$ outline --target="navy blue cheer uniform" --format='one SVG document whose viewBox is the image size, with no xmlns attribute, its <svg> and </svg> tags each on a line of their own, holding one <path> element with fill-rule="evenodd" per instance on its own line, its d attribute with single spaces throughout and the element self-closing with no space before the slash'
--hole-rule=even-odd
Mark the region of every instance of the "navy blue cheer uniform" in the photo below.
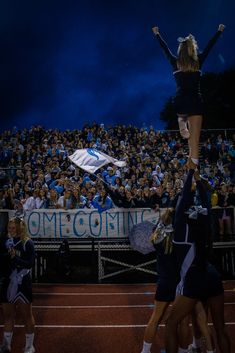
<svg viewBox="0 0 235 353">
<path fill-rule="evenodd" d="M 194 171 L 190 169 L 178 204 L 176 208 L 174 227 L 174 240 L 173 240 L 175 256 L 177 257 L 178 265 L 180 269 L 180 281 L 177 287 L 177 293 L 187 297 L 204 301 L 212 297 L 223 294 L 223 287 L 221 279 L 217 271 L 213 265 L 208 262 L 208 251 L 210 247 L 211 235 L 210 205 L 208 203 L 207 193 L 201 181 L 197 182 L 197 190 L 198 190 L 202 208 L 207 211 L 207 214 L 197 212 L 197 218 L 192 218 L 187 212 L 192 203 L 192 193 L 191 191 L 192 179 Z"/>
<path fill-rule="evenodd" d="M 157 282 L 157 288 L 155 296 L 155 301 L 171 302 L 175 300 L 176 288 L 179 281 L 179 272 L 177 268 L 177 264 L 174 252 L 165 253 L 164 241 L 157 244 L 153 244 L 156 250 L 157 262 L 157 271 L 158 275 Z"/>
<path fill-rule="evenodd" d="M 4 262 L 4 267 L 1 271 L 2 282 L 2 286 L 0 296 L 0 301 L 3 303 L 15 303 L 19 300 L 27 304 L 32 302 L 32 284 L 30 271 L 34 264 L 35 257 L 35 253 L 33 241 L 30 238 L 25 241 L 20 240 L 20 238 L 6 238 L 4 241 L 4 245 L 1 250 L 1 258 Z M 16 250 L 16 254 L 12 259 L 8 253 L 8 249 L 12 247 Z"/>
<path fill-rule="evenodd" d="M 199 70 L 194 72 L 189 71 L 185 72 L 178 69 L 177 66 L 177 57 L 172 54 L 166 43 L 158 33 L 156 36 L 170 63 L 173 69 L 173 73 L 176 83 L 177 88 L 176 90 L 176 94 L 173 100 L 174 107 L 176 114 L 181 115 L 185 115 L 189 116 L 196 115 L 203 115 L 203 102 L 201 94 L 200 84 L 201 78 L 201 68 L 209 52 L 213 46 L 216 42 L 222 32 L 218 31 L 209 42 L 203 52 L 198 54 L 199 66 Z"/>
</svg>

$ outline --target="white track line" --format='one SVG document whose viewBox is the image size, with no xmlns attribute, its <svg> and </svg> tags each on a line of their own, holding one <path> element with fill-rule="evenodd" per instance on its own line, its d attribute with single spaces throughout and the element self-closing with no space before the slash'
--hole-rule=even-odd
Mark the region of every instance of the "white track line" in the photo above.
<svg viewBox="0 0 235 353">
<path fill-rule="evenodd" d="M 102 287 L 107 286 L 107 287 L 111 286 L 115 287 L 130 286 L 156 286 L 156 283 L 78 283 L 80 284 L 74 283 L 67 283 L 69 284 L 61 283 L 33 283 L 34 288 L 35 287 L 39 286 L 54 286 L 65 287 L 76 286 L 74 287 L 81 286 L 88 286 L 86 287 L 97 286 Z M 235 286 L 235 283 L 234 284 Z"/>
<path fill-rule="evenodd" d="M 93 328 L 98 329 L 103 328 L 107 329 L 108 328 L 144 328 L 148 325 L 144 324 L 142 325 L 35 325 L 36 328 L 49 328 L 56 329 L 60 328 L 64 329 L 67 328 L 71 329 L 75 328 L 75 329 L 79 328 L 83 329 L 84 328 L 88 329 L 89 328 Z M 235 322 L 226 322 L 226 326 L 235 325 Z M 23 325 L 15 325 L 16 328 L 22 328 L 25 326 Z M 164 323 L 160 325 L 160 327 L 165 327 Z M 213 326 L 213 324 L 212 323 L 208 323 L 209 326 Z M 1 329 L 3 326 L 4 325 L 0 325 Z"/>
<path fill-rule="evenodd" d="M 49 306 L 37 305 L 33 305 L 33 308 L 38 309 L 106 309 L 125 308 L 153 308 L 154 306 L 154 304 L 147 304 L 145 305 L 91 305 L 69 306 L 65 306 L 63 305 L 59 306 L 47 305 Z M 223 303 L 226 305 L 235 305 L 235 302 L 229 302 L 227 303 Z"/>
<path fill-rule="evenodd" d="M 36 309 L 46 309 L 44 310 L 53 309 L 69 309 L 67 310 L 76 309 L 107 309 L 130 308 L 145 308 L 152 309 L 154 306 L 154 304 L 147 304 L 145 305 L 82 305 L 72 306 L 60 305 L 62 306 L 54 305 L 33 305 L 33 308 Z M 223 303 L 226 305 L 235 305 L 235 302 L 231 302 L 229 303 Z M 1 308 L 1 304 L 0 306 Z"/>
<path fill-rule="evenodd" d="M 33 305 L 33 308 L 40 309 L 104 309 L 123 308 L 153 308 L 154 306 L 154 304 L 149 304 L 145 305 L 91 305 L 71 306 L 47 306 Z"/>
<path fill-rule="evenodd" d="M 118 295 L 116 296 L 125 295 L 152 295 L 156 293 L 147 291 L 145 292 L 104 292 L 95 292 L 73 293 L 66 292 L 64 293 L 58 292 L 52 293 L 54 292 L 42 292 L 44 293 L 37 292 L 33 292 L 34 295 L 57 296 L 109 296 Z"/>
<path fill-rule="evenodd" d="M 108 296 L 119 295 L 117 296 L 124 295 L 151 295 L 155 294 L 155 291 L 148 291 L 144 292 L 85 292 L 81 293 L 67 292 L 33 292 L 34 295 L 53 296 L 53 295 L 56 296 Z M 235 289 L 230 289 L 232 290 L 225 290 L 225 292 L 231 292 L 235 293 Z"/>
<path fill-rule="evenodd" d="M 63 287 L 76 286 L 88 286 L 86 287 L 93 286 L 117 286 L 115 287 L 124 286 L 154 286 L 157 284 L 155 283 L 78 283 L 80 284 L 74 283 L 66 283 L 68 284 L 60 283 L 45 283 L 41 282 L 43 283 L 33 283 L 33 286 L 37 287 L 38 286 L 59 286 Z M 227 281 L 222 281 L 224 285 L 225 284 L 230 283 L 228 284 L 234 283 L 234 287 L 235 285 L 235 280 L 229 280 Z"/>
</svg>

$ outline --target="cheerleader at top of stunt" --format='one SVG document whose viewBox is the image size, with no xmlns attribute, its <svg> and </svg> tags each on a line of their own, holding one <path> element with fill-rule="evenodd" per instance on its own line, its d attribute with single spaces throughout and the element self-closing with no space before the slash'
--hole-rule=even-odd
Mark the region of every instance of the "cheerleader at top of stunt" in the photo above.
<svg viewBox="0 0 235 353">
<path fill-rule="evenodd" d="M 197 43 L 193 35 L 191 34 L 184 38 L 178 38 L 179 44 L 177 54 L 177 56 L 173 55 L 169 49 L 166 43 L 161 36 L 158 27 L 153 27 L 152 30 L 159 42 L 173 68 L 173 72 L 177 87 L 174 99 L 174 107 L 178 117 L 179 129 L 182 137 L 188 139 L 189 147 L 189 156 L 196 166 L 198 163 L 199 155 L 198 148 L 202 121 L 203 109 L 203 103 L 200 90 L 201 68 L 209 52 L 225 28 L 224 24 L 220 24 L 216 33 L 208 43 L 206 47 L 202 53 L 198 53 L 198 48 Z M 189 131 L 187 127 L 187 123 L 189 127 Z"/>
</svg>

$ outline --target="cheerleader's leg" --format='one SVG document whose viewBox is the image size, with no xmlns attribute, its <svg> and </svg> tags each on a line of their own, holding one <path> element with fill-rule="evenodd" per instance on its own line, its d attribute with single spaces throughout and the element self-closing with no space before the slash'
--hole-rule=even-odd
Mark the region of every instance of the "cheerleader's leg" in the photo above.
<svg viewBox="0 0 235 353">
<path fill-rule="evenodd" d="M 200 115 L 194 115 L 188 117 L 189 130 L 190 136 L 188 140 L 190 153 L 190 156 L 194 164 L 198 165 L 199 163 L 199 143 L 201 130 L 202 120 L 202 116 Z"/>
</svg>

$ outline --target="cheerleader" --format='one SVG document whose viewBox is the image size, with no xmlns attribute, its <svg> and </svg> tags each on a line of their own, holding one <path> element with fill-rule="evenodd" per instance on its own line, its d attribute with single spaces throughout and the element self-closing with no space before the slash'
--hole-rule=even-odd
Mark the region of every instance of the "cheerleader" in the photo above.
<svg viewBox="0 0 235 353">
<path fill-rule="evenodd" d="M 190 35 L 184 38 L 178 38 L 179 44 L 177 54 L 177 56 L 173 55 L 164 41 L 161 36 L 158 27 L 153 27 L 152 30 L 159 42 L 173 68 L 173 72 L 177 87 L 176 94 L 174 98 L 174 107 L 177 114 L 180 132 L 183 137 L 188 139 L 189 147 L 189 158 L 191 158 L 194 164 L 198 165 L 199 155 L 199 141 L 202 121 L 203 109 L 203 103 L 200 90 L 201 68 L 209 52 L 225 28 L 224 24 L 220 24 L 217 32 L 209 42 L 203 52 L 199 54 L 197 43 L 193 35 Z M 189 129 L 188 131 L 187 125 L 188 123 Z"/>
<path fill-rule="evenodd" d="M 177 287 L 176 291 L 178 295 L 173 305 L 166 323 L 166 331 L 165 340 L 167 353 L 177 353 L 178 345 L 178 324 L 188 315 L 192 312 L 195 306 L 198 301 L 207 302 L 211 315 L 220 352 L 227 353 L 231 353 L 230 344 L 228 337 L 225 330 L 224 313 L 224 292 L 222 283 L 219 275 L 215 268 L 208 261 L 208 248 L 210 248 L 211 238 L 211 229 L 210 208 L 206 191 L 198 173 L 194 173 L 197 181 L 197 188 L 202 207 L 197 207 L 193 206 L 193 200 L 191 190 L 194 170 L 190 169 L 184 186 L 183 191 L 176 208 L 174 226 L 174 237 L 173 241 L 175 254 L 180 270 L 180 275 L 181 279 Z M 211 350 L 206 352 L 214 353 Z"/>
<path fill-rule="evenodd" d="M 5 242 L 5 254 L 1 254 L 1 258 L 3 256 L 5 265 L 2 284 L 1 297 L 0 297 L 2 305 L 4 322 L 3 342 L 0 348 L 0 352 L 11 352 L 11 347 L 14 325 L 16 309 L 19 310 L 20 314 L 24 321 L 26 340 L 24 351 L 24 353 L 34 353 L 35 349 L 33 345 L 34 337 L 34 330 L 35 324 L 32 312 L 32 285 L 30 271 L 34 264 L 35 254 L 33 241 L 29 238 L 25 222 L 19 218 L 12 218 L 8 224 L 8 237 Z"/>
<path fill-rule="evenodd" d="M 145 330 L 143 346 L 141 353 L 150 353 L 151 347 L 159 326 L 170 303 L 174 301 L 177 283 L 179 282 L 179 273 L 175 257 L 172 251 L 172 242 L 173 230 L 172 223 L 174 208 L 169 208 L 164 211 L 160 217 L 160 220 L 156 228 L 152 233 L 151 240 L 156 250 L 158 279 L 157 282 L 157 287 L 154 304 L 154 309 Z M 185 332 L 185 325 L 188 325 L 186 320 L 180 328 L 180 335 L 183 339 L 183 332 Z M 187 340 L 181 339 L 180 346 L 188 347 Z M 186 351 L 182 348 L 179 348 L 179 352 Z"/>
</svg>

